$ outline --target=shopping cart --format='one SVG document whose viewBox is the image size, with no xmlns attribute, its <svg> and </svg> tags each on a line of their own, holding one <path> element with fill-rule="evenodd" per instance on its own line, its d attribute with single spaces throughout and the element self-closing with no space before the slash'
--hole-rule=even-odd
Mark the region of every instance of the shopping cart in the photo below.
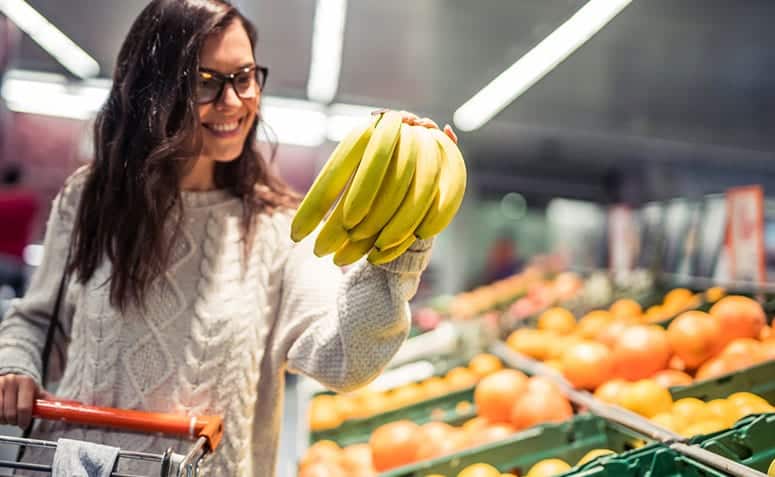
<svg viewBox="0 0 775 477">
<path fill-rule="evenodd" d="M 178 454 L 169 449 L 162 454 L 126 451 L 119 450 L 119 460 L 126 459 L 160 463 L 160 477 L 194 477 L 198 475 L 199 466 L 205 455 L 214 451 L 220 442 L 223 432 L 222 418 L 215 416 L 188 416 L 89 406 L 73 401 L 52 401 L 37 399 L 33 408 L 33 417 L 43 419 L 61 421 L 74 424 L 115 428 L 120 430 L 186 436 L 196 440 L 186 454 Z M 4 436 L 0 436 L 0 444 L 56 449 L 58 443 L 50 441 Z M 0 460 L 0 468 L 20 469 L 45 473 L 51 473 L 52 469 L 51 465 L 37 464 Z M 112 477 L 149 477 L 116 472 L 112 472 Z"/>
</svg>

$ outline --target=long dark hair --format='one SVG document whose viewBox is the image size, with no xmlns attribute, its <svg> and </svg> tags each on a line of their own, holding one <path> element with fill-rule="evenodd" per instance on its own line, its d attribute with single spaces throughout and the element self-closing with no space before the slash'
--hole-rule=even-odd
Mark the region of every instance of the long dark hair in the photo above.
<svg viewBox="0 0 775 477">
<path fill-rule="evenodd" d="M 110 302 L 122 310 L 131 302 L 142 305 L 150 283 L 165 271 L 174 237 L 178 235 L 183 214 L 180 183 L 200 151 L 199 120 L 195 91 L 200 51 L 207 36 L 227 28 L 234 20 L 241 22 L 249 37 L 254 53 L 257 40 L 257 30 L 238 10 L 224 0 L 153 0 L 141 13 L 132 26 L 120 50 L 108 99 L 96 118 L 94 133 L 95 156 L 86 178 L 76 217 L 69 269 L 83 282 L 89 280 L 105 257 L 111 261 Z M 297 205 L 298 197 L 272 169 L 256 148 L 257 129 L 260 119 L 260 113 L 248 136 L 240 157 L 230 162 L 217 162 L 215 168 L 215 185 L 241 199 L 244 213 L 242 221 L 243 237 L 248 248 L 255 215 Z"/>
</svg>

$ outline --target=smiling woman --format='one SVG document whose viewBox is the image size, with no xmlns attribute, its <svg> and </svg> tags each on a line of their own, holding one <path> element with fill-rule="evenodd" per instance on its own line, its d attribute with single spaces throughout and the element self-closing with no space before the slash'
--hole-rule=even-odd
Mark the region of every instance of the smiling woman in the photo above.
<svg viewBox="0 0 775 477">
<path fill-rule="evenodd" d="M 377 377 L 409 334 L 409 303 L 430 257 L 431 240 L 420 240 L 394 260 L 377 266 L 362 260 L 344 273 L 331 262 L 317 259 L 311 250 L 315 237 L 294 244 L 289 237 L 297 197 L 255 149 L 267 69 L 255 61 L 256 32 L 248 19 L 223 0 L 152 0 L 135 21 L 119 53 L 111 91 L 95 122 L 93 162 L 70 178 L 56 199 L 48 222 L 42 260 L 23 299 L 15 302 L 0 324 L 0 424 L 28 426 L 34 397 L 45 397 L 42 380 L 46 332 L 58 318 L 69 339 L 66 365 L 56 392 L 61 398 L 91 405 L 178 414 L 223 416 L 224 432 L 221 444 L 201 469 L 202 475 L 269 476 L 274 474 L 286 370 L 305 374 L 336 390 L 352 390 Z M 33 438 L 86 440 L 128 450 L 160 453 L 169 448 L 179 453 L 188 443 L 162 436 L 141 436 L 109 430 L 82 429 L 62 422 L 38 422 L 31 431 Z M 118 460 L 120 473 L 159 475 L 150 463 Z M 39 449 L 28 449 L 24 461 L 50 464 L 51 456 Z M 61 317 L 52 315 L 62 281 Z"/>
</svg>

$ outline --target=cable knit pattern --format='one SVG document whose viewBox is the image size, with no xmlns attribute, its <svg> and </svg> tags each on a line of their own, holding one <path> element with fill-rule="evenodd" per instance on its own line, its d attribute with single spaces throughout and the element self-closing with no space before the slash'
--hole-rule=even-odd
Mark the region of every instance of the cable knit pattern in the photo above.
<svg viewBox="0 0 775 477">
<path fill-rule="evenodd" d="M 273 476 L 283 400 L 283 380 L 286 369 L 311 376 L 334 390 L 357 388 L 377 376 L 406 338 L 409 322 L 408 300 L 413 296 L 430 255 L 431 241 L 418 241 L 405 254 L 389 264 L 375 267 L 361 260 L 344 275 L 329 259 L 319 259 L 312 254 L 313 236 L 296 245 L 289 238 L 291 214 L 282 212 L 257 216 L 253 246 L 246 258 L 240 238 L 241 203 L 222 190 L 201 193 L 183 192 L 185 214 L 181 233 L 174 238 L 170 267 L 151 286 L 144 311 L 131 307 L 122 315 L 110 305 L 107 282 L 111 266 L 106 260 L 87 283 L 70 282 L 67 287 L 61 319 L 72 340 L 67 353 L 68 364 L 58 390 L 60 397 L 95 405 L 184 414 L 218 414 L 224 417 L 225 433 L 219 450 L 203 463 L 203 475 Z M 43 262 L 33 277 L 28 295 L 14 303 L 0 326 L 0 374 L 21 373 L 40 381 L 41 351 L 56 292 L 85 172 L 80 170 L 56 198 L 46 232 Z M 169 447 L 183 453 L 191 443 L 185 439 L 70 426 L 59 422 L 39 422 L 32 436 L 51 440 L 61 437 L 95 442 L 131 450 L 160 453 Z M 122 459 L 119 471 L 150 476 L 158 471 L 158 465 Z M 25 461 L 49 463 L 52 456 L 51 450 L 29 449 Z"/>
</svg>

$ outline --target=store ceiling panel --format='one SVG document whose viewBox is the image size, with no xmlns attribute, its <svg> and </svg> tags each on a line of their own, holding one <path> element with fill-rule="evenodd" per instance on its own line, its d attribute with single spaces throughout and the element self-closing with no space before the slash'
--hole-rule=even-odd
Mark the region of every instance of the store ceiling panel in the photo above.
<svg viewBox="0 0 775 477">
<path fill-rule="evenodd" d="M 567 161 L 600 162 L 670 158 L 673 145 L 681 150 L 713 151 L 722 158 L 729 150 L 741 158 L 751 151 L 775 152 L 775 136 L 770 130 L 775 121 L 775 34 L 769 20 L 775 17 L 775 3 L 770 0 L 636 0 L 590 41 L 480 130 L 460 135 L 472 162 L 497 160 L 505 168 L 543 159 L 530 153 L 537 148 L 524 144 L 555 144 Z M 450 123 L 454 110 L 585 4 L 585 0 L 489 0 L 483 3 L 466 0 L 349 0 L 337 102 L 396 107 L 414 110 Z M 305 98 L 316 1 L 312 0 L 245 0 L 237 2 L 259 27 L 261 40 L 257 56 L 271 68 L 269 91 L 272 95 Z M 100 62 L 103 75 L 109 76 L 123 36 L 146 2 L 137 0 L 27 0 Z M 20 68 L 62 72 L 62 68 L 29 40 L 24 39 Z M 656 141 L 661 147 L 638 149 L 644 142 Z M 621 154 L 631 146 L 632 154 Z M 580 143 L 596 147 L 576 147 Z"/>
</svg>

